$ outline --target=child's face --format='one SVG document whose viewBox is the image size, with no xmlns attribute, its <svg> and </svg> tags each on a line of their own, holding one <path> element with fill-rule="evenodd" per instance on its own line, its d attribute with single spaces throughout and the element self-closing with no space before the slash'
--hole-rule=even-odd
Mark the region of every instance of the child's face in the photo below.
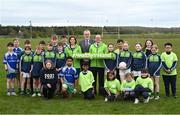
<svg viewBox="0 0 180 115">
<path fill-rule="evenodd" d="M 148 73 L 141 73 L 142 78 L 143 77 L 147 77 L 148 75 Z"/>
<path fill-rule="evenodd" d="M 45 44 L 39 44 L 39 46 L 43 51 L 45 48 Z"/>
<path fill-rule="evenodd" d="M 83 65 L 82 68 L 84 71 L 87 71 L 89 67 L 88 65 Z"/>
<path fill-rule="evenodd" d="M 16 40 L 14 42 L 14 47 L 19 47 L 19 42 L 20 41 Z"/>
<path fill-rule="evenodd" d="M 72 66 L 73 60 L 72 59 L 68 59 L 66 62 L 68 67 Z"/>
<path fill-rule="evenodd" d="M 128 50 L 129 48 L 129 47 L 128 43 L 124 43 L 123 48 L 124 50 Z"/>
<path fill-rule="evenodd" d="M 26 50 L 25 51 L 26 54 L 30 54 L 31 52 L 32 51 L 28 49 Z"/>
<path fill-rule="evenodd" d="M 148 40 L 146 43 L 147 48 L 148 47 L 151 47 L 152 46 L 152 42 Z"/>
<path fill-rule="evenodd" d="M 46 68 L 49 69 L 51 69 L 52 65 L 50 62 L 47 62 L 46 64 Z"/>
<path fill-rule="evenodd" d="M 51 43 L 55 45 L 56 43 L 57 45 L 58 40 L 56 39 L 51 39 Z"/>
<path fill-rule="evenodd" d="M 36 53 L 39 54 L 41 54 L 41 49 L 36 49 Z"/>
<path fill-rule="evenodd" d="M 135 48 L 137 52 L 138 51 L 141 51 L 142 49 L 141 45 L 140 44 L 136 44 Z"/>
<path fill-rule="evenodd" d="M 110 73 L 108 77 L 109 77 L 109 80 L 113 80 L 114 79 L 114 75 Z"/>
<path fill-rule="evenodd" d="M 12 52 L 14 47 L 12 46 L 8 46 L 8 51 Z"/>
<path fill-rule="evenodd" d="M 152 54 L 153 54 L 157 53 L 157 49 L 154 47 L 152 47 L 151 50 Z"/>
<path fill-rule="evenodd" d="M 133 79 L 131 75 L 130 75 L 126 77 L 126 80 L 129 82 L 133 80 L 131 79 Z"/>
<path fill-rule="evenodd" d="M 61 38 L 61 43 L 65 44 L 66 42 L 67 44 L 67 38 Z"/>
<path fill-rule="evenodd" d="M 50 52 L 53 48 L 51 45 L 48 45 L 47 48 Z"/>
<path fill-rule="evenodd" d="M 117 42 L 117 47 L 120 49 L 124 48 L 123 47 L 123 42 L 119 42 L 118 44 Z"/>
<path fill-rule="evenodd" d="M 63 51 L 63 46 L 58 46 L 58 51 Z"/>
<path fill-rule="evenodd" d="M 31 47 L 31 44 L 25 44 L 24 47 Z"/>
<path fill-rule="evenodd" d="M 109 45 L 108 47 L 108 51 L 112 52 L 114 50 L 114 46 L 113 45 Z"/>
<path fill-rule="evenodd" d="M 165 52 L 171 52 L 172 51 L 172 47 L 170 45 L 166 45 L 165 48 Z"/>
</svg>

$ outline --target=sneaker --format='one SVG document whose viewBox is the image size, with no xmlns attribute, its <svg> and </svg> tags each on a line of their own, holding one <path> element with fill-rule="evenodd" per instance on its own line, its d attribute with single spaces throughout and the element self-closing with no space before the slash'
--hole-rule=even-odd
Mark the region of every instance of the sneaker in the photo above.
<svg viewBox="0 0 180 115">
<path fill-rule="evenodd" d="M 155 97 L 154 96 L 150 96 L 149 99 L 154 99 Z"/>
<path fill-rule="evenodd" d="M 27 89 L 26 92 L 27 95 L 30 95 L 31 94 L 30 89 Z"/>
<path fill-rule="evenodd" d="M 172 97 L 174 97 L 176 100 L 177 96 L 176 95 Z"/>
<path fill-rule="evenodd" d="M 138 104 L 139 103 L 139 99 L 135 98 L 134 104 Z"/>
<path fill-rule="evenodd" d="M 11 95 L 16 96 L 18 95 L 14 92 L 12 92 Z"/>
<path fill-rule="evenodd" d="M 161 98 L 158 96 L 157 96 L 153 99 L 158 100 Z"/>
<path fill-rule="evenodd" d="M 23 90 L 22 92 L 21 90 L 20 95 L 24 95 L 25 94 Z"/>
<path fill-rule="evenodd" d="M 33 93 L 32 97 L 35 97 L 36 95 L 36 93 Z"/>
<path fill-rule="evenodd" d="M 7 96 L 10 96 L 12 94 L 9 92 L 7 92 Z"/>
<path fill-rule="evenodd" d="M 37 93 L 37 97 L 38 95 L 40 98 L 41 94 L 42 93 Z"/>
<path fill-rule="evenodd" d="M 104 98 L 106 99 L 103 101 L 107 102 L 108 100 L 108 98 Z"/>
<path fill-rule="evenodd" d="M 144 99 L 144 103 L 148 103 L 149 101 L 149 97 L 146 99 Z"/>
</svg>

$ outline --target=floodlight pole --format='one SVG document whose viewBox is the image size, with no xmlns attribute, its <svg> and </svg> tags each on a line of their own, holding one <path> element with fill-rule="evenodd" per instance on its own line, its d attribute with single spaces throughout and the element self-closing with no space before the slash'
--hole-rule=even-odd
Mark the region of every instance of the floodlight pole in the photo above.
<svg viewBox="0 0 180 115">
<path fill-rule="evenodd" d="M 118 25 L 118 39 L 120 39 L 120 29 Z"/>
<path fill-rule="evenodd" d="M 31 34 L 30 38 L 32 39 L 32 24 L 31 20 L 29 21 L 30 25 L 30 34 Z"/>
</svg>

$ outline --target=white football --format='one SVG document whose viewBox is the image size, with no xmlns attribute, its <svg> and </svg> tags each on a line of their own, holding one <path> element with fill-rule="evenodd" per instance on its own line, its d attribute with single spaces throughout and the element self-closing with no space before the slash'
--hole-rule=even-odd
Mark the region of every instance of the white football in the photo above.
<svg viewBox="0 0 180 115">
<path fill-rule="evenodd" d="M 126 69 L 127 64 L 125 62 L 121 62 L 120 64 L 119 62 L 119 69 Z"/>
</svg>

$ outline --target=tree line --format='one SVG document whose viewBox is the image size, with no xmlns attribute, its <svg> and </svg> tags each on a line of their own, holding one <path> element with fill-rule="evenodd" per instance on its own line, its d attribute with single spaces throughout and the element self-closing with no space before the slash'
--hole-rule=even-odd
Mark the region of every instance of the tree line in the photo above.
<svg viewBox="0 0 180 115">
<path fill-rule="evenodd" d="M 48 27 L 32 26 L 34 27 L 26 26 L 4 26 L 0 25 L 0 36 L 20 37 L 23 38 L 45 38 L 49 37 L 54 34 L 61 35 L 82 35 L 84 30 L 88 28 L 91 32 L 91 34 L 101 34 L 102 32 L 110 34 L 118 34 L 116 33 L 123 34 L 139 34 L 158 33 L 165 33 L 180 34 L 180 27 L 165 28 L 155 27 L 149 27 L 131 26 L 108 26 L 102 27 L 84 26 L 56 26 Z M 31 30 L 32 27 L 32 32 Z"/>
</svg>

